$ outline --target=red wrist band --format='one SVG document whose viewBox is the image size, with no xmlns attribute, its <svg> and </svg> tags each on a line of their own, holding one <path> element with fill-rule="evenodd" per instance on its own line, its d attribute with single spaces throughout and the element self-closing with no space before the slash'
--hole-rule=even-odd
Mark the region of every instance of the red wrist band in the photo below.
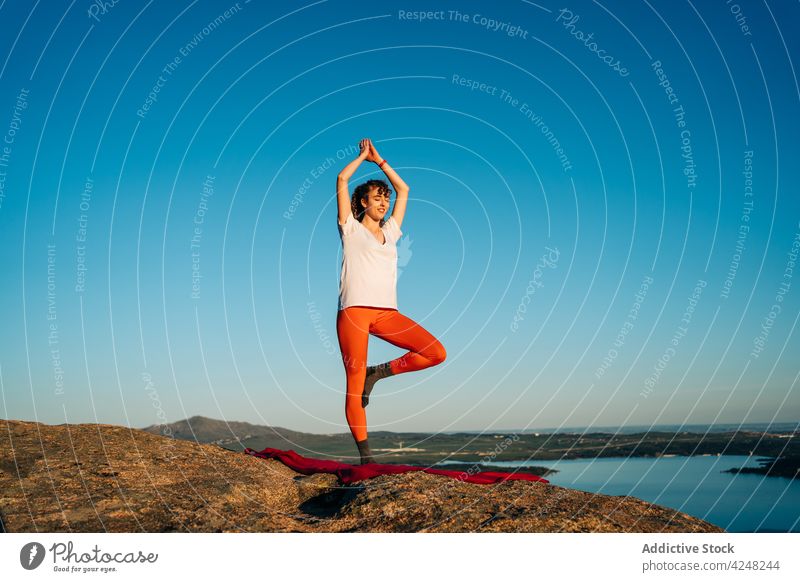
<svg viewBox="0 0 800 582">
<path fill-rule="evenodd" d="M 383 164 L 387 162 L 386 161 L 385 158 L 379 165 L 378 163 L 379 168 L 382 168 Z"/>
</svg>

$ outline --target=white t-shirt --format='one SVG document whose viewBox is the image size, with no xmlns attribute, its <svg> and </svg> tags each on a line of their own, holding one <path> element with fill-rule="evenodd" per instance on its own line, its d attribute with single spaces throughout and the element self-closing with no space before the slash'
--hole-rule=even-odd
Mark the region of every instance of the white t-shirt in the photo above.
<svg viewBox="0 0 800 582">
<path fill-rule="evenodd" d="M 342 243 L 343 253 L 339 292 L 339 310 L 358 305 L 397 309 L 396 289 L 397 277 L 397 251 L 396 244 L 402 233 L 393 217 L 389 218 L 381 228 L 385 241 L 383 245 L 370 230 L 362 224 L 349 212 L 344 224 L 337 223 Z"/>
</svg>

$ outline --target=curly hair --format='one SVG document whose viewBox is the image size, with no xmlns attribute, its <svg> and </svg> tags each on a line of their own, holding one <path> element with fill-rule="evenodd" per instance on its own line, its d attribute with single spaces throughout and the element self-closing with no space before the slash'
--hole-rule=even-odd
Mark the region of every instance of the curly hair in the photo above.
<svg viewBox="0 0 800 582">
<path fill-rule="evenodd" d="M 361 205 L 360 200 L 368 197 L 373 187 L 377 187 L 380 194 L 391 196 L 391 190 L 389 186 L 384 180 L 376 179 L 371 179 L 357 186 L 354 191 L 351 198 L 351 209 L 354 217 L 361 223 L 365 210 Z M 382 217 L 379 224 L 381 228 L 386 223 Z"/>
</svg>

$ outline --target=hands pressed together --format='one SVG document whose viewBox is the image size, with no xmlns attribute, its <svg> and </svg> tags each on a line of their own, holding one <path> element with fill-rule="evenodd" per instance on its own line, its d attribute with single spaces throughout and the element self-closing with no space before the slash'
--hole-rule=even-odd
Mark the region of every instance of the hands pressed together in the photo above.
<svg viewBox="0 0 800 582">
<path fill-rule="evenodd" d="M 365 138 L 360 141 L 359 146 L 361 151 L 359 157 L 363 160 L 369 161 L 378 164 L 384 160 L 378 153 L 377 150 L 372 142 L 370 138 Z"/>
</svg>

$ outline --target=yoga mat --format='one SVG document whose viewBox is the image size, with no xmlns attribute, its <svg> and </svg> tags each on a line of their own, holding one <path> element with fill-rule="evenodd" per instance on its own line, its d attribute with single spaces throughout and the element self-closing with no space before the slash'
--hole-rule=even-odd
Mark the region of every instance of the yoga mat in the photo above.
<svg viewBox="0 0 800 582">
<path fill-rule="evenodd" d="M 336 474 L 344 485 L 385 474 L 394 474 L 412 471 L 422 471 L 433 474 L 441 475 L 472 483 L 485 484 L 497 483 L 507 480 L 522 480 L 549 483 L 547 479 L 531 474 L 487 471 L 470 474 L 465 471 L 437 469 L 407 465 L 372 463 L 361 465 L 352 465 L 336 461 L 315 459 L 301 456 L 293 450 L 282 450 L 268 447 L 259 452 L 247 447 L 243 452 L 256 457 L 277 459 L 295 471 L 307 475 L 318 473 L 329 473 Z"/>
</svg>

